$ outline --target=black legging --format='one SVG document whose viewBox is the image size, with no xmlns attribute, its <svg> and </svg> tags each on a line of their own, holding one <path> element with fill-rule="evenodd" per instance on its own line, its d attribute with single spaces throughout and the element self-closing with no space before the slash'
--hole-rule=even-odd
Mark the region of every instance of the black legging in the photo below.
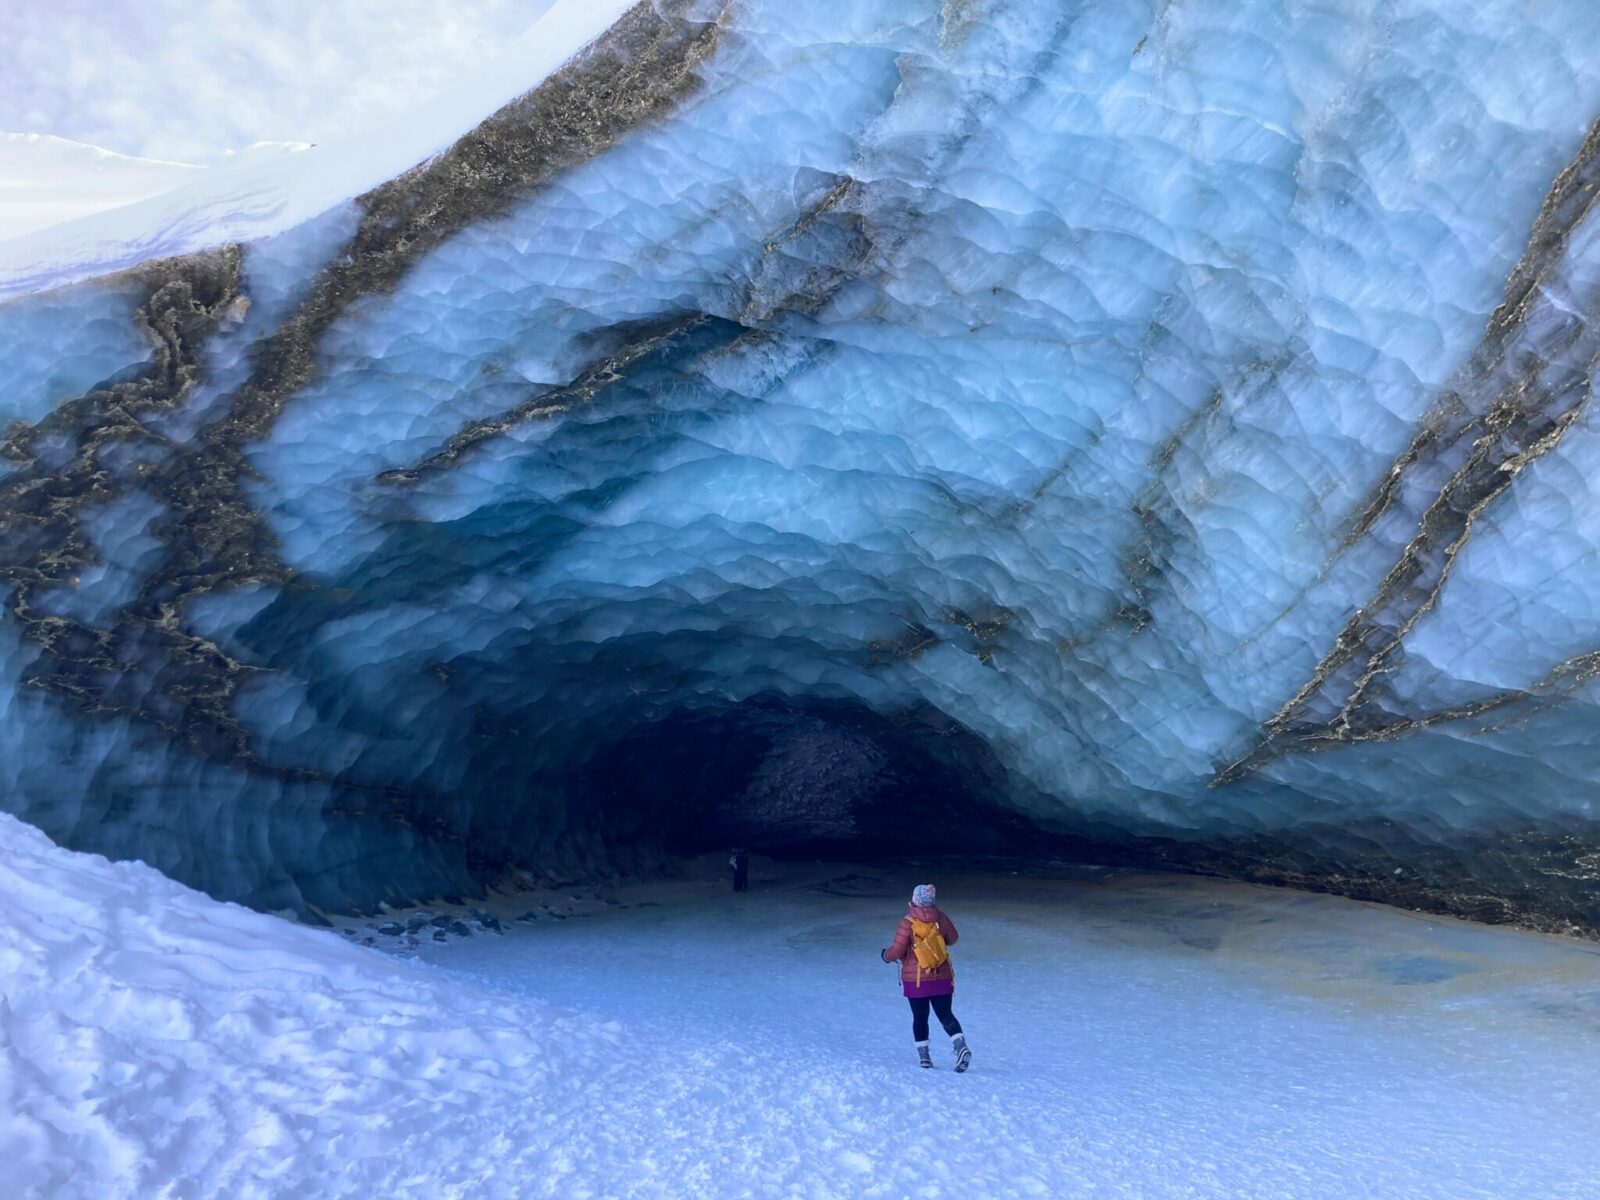
<svg viewBox="0 0 1600 1200">
<path fill-rule="evenodd" d="M 908 997 L 913 1016 L 913 1029 L 914 1039 L 918 1044 L 927 1041 L 929 1036 L 929 1013 L 930 1005 L 946 1033 L 952 1037 L 962 1032 L 961 1025 L 952 1012 L 953 997 L 947 994 L 928 997 Z"/>
</svg>

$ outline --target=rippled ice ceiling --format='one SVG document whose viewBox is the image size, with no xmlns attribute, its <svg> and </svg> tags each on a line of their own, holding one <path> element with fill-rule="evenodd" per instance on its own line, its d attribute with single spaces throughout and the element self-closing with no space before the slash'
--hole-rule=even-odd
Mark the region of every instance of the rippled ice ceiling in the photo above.
<svg viewBox="0 0 1600 1200">
<path fill-rule="evenodd" d="M 1 528 L 0 801 L 72 845 L 141 858 L 215 893 L 270 907 L 340 909 L 475 888 L 512 864 L 559 875 L 728 834 L 793 844 L 861 839 L 901 849 L 1076 847 L 1555 927 L 1584 920 L 1599 854 L 1600 438 L 1590 397 L 1600 273 L 1592 208 L 1600 171 L 1600 11 L 1588 0 L 1462 4 L 1455 0 L 785 3 L 642 5 L 562 73 L 431 163 L 290 233 L 0 307 Z"/>
</svg>

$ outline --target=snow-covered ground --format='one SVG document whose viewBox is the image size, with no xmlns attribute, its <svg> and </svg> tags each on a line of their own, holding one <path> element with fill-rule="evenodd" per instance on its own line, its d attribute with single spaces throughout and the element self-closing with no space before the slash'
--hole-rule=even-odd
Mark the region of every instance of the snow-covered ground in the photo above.
<svg viewBox="0 0 1600 1200">
<path fill-rule="evenodd" d="M 140 866 L 67 853 L 10 817 L 0 817 L 0 1141 L 10 1187 L 27 1196 L 937 1196 L 1590 1198 L 1600 1173 L 1592 1116 L 1600 1105 L 1600 957 L 1592 947 L 1414 916 L 1339 900 L 1176 877 L 1086 874 L 1078 879 L 940 876 L 941 897 L 962 928 L 957 1006 L 977 1054 L 970 1074 L 918 1071 L 892 970 L 876 962 L 910 878 L 842 867 L 758 869 L 753 893 L 735 898 L 710 879 L 537 905 L 506 933 L 425 942 L 409 960 L 201 897 Z"/>
</svg>

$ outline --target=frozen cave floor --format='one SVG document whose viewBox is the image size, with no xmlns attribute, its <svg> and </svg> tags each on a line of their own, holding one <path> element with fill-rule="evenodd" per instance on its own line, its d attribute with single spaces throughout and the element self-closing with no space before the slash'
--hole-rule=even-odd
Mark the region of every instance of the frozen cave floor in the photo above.
<svg viewBox="0 0 1600 1200">
<path fill-rule="evenodd" d="M 1600 1170 L 1600 951 L 1597 947 L 1319 896 L 1174 875 L 1084 870 L 1061 878 L 938 871 L 941 901 L 959 925 L 957 1009 L 976 1053 L 972 1072 L 958 1077 L 936 1029 L 936 1072 L 918 1071 L 894 971 L 876 960 L 919 872 L 848 864 L 756 865 L 752 893 L 735 897 L 709 867 L 678 883 L 495 898 L 472 917 L 449 908 L 349 924 L 343 937 L 211 901 L 141 866 L 63 852 L 30 827 L 0 816 L 0 1150 L 26 1196 L 953 1196 L 1592 1198 Z M 399 954 L 351 943 L 419 914 L 421 936 L 371 935 Z"/>
</svg>

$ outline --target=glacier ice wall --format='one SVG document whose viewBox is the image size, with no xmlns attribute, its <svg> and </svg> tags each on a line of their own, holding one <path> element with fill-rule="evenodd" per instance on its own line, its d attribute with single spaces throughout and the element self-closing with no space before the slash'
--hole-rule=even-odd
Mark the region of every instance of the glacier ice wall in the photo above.
<svg viewBox="0 0 1600 1200">
<path fill-rule="evenodd" d="M 1030 845 L 1160 861 L 1554 928 L 1585 922 L 1599 865 L 1600 425 L 1589 402 L 1599 301 L 1600 11 L 1587 2 L 1243 1 L 642 4 L 561 72 L 429 163 L 292 231 L 0 306 L 0 584 L 0 797 L 71 845 L 141 858 L 216 894 L 305 912 L 475 889 L 509 866 L 570 874 L 705 834 L 938 849 Z M 919 802 L 939 813 L 934 845 L 907 838 L 905 814 Z"/>
</svg>

